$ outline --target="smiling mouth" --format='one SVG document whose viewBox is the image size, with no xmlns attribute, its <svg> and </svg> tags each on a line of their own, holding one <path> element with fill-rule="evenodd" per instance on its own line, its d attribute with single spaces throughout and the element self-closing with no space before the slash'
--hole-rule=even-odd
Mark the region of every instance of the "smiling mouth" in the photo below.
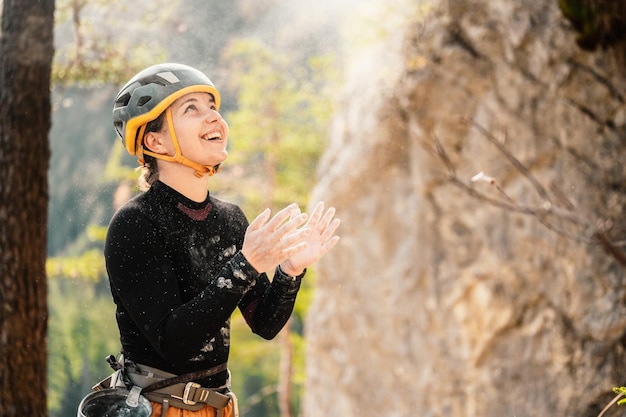
<svg viewBox="0 0 626 417">
<path fill-rule="evenodd" d="M 217 132 L 213 132 L 205 134 L 201 137 L 202 139 L 208 141 L 213 141 L 220 140 L 223 138 L 222 137 L 221 133 Z"/>
</svg>

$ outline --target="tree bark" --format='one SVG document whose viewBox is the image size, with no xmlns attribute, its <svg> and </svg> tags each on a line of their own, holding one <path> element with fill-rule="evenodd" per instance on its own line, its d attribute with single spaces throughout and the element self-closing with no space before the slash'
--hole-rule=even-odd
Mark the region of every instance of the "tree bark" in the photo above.
<svg viewBox="0 0 626 417">
<path fill-rule="evenodd" d="M 0 39 L 0 416 L 46 416 L 47 362 L 46 336 L 47 332 L 47 288 L 45 270 L 46 253 L 48 188 L 47 177 L 50 153 L 48 135 L 51 125 L 50 78 L 53 53 L 54 0 L 3 0 L 2 35 Z"/>
</svg>

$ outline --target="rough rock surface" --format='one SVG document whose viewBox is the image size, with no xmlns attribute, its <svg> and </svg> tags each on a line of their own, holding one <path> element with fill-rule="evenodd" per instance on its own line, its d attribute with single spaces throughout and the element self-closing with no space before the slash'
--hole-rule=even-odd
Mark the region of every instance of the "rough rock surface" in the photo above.
<svg viewBox="0 0 626 417">
<path fill-rule="evenodd" d="M 612 397 L 611 387 L 626 385 L 624 283 L 626 266 L 619 262 L 626 229 L 626 71 L 616 63 L 610 51 L 585 52 L 576 47 L 575 35 L 559 10 L 557 1 L 541 0 L 438 1 L 426 18 L 409 18 L 405 29 L 357 55 L 321 168 L 313 200 L 322 199 L 336 207 L 342 220 L 340 245 L 319 264 L 316 296 L 307 321 L 307 381 L 303 407 L 306 417 L 443 416 L 450 417 L 595 416 Z M 525 210 L 539 209 L 539 218 L 481 201 L 451 180 L 450 171 L 433 150 L 435 137 L 442 145 L 459 182 L 482 194 Z M 465 116 L 488 130 L 507 151 L 503 153 L 474 126 L 459 122 Z M 622 244 L 611 254 L 595 238 L 604 226 L 613 226 L 602 236 Z M 481 171 L 497 180 L 495 185 L 469 179 Z M 522 164 L 517 168 L 505 156 L 507 152 Z M 561 235 L 546 225 L 564 229 Z"/>
</svg>

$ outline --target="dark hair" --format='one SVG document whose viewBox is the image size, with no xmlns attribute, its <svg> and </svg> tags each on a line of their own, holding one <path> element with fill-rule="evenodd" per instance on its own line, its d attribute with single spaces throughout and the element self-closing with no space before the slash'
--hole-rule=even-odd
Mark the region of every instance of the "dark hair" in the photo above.
<svg viewBox="0 0 626 417">
<path fill-rule="evenodd" d="M 143 154 L 144 164 L 142 168 L 142 173 L 139 179 L 139 186 L 141 190 L 148 190 L 159 178 L 159 172 L 156 158 L 150 155 Z M 163 112 L 155 119 L 147 123 L 144 133 L 144 138 L 147 133 L 152 132 L 158 132 L 162 130 L 163 126 L 165 112 Z M 143 144 L 143 137 L 142 142 Z"/>
</svg>

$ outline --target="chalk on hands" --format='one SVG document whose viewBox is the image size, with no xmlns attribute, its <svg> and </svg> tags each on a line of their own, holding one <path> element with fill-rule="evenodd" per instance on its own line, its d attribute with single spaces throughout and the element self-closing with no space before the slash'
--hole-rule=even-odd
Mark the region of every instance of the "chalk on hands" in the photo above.
<svg viewBox="0 0 626 417">
<path fill-rule="evenodd" d="M 289 252 L 295 253 L 303 250 L 307 248 L 307 242 L 301 242 L 293 246 L 288 247 L 282 250 L 283 253 L 291 253 Z"/>
</svg>

